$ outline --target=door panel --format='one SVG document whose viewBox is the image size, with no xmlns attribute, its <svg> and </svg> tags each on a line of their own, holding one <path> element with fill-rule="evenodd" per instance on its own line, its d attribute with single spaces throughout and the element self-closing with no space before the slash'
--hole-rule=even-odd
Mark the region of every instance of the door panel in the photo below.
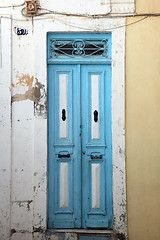
<svg viewBox="0 0 160 240">
<path fill-rule="evenodd" d="M 80 154 L 81 150 L 80 131 L 80 98 L 78 98 L 79 81 L 77 77 L 78 66 L 74 65 L 49 65 L 48 99 L 49 97 L 48 106 L 49 106 L 48 131 L 49 142 L 48 153 L 49 158 L 48 167 L 49 174 L 48 179 L 48 186 L 49 190 L 48 197 L 48 228 L 77 228 L 81 227 L 81 170 L 81 161 Z"/>
<path fill-rule="evenodd" d="M 82 213 L 82 228 L 91 227 L 110 227 L 112 219 L 112 169 L 111 162 L 112 157 L 111 142 L 111 80 L 110 65 L 82 65 L 81 70 L 81 82 L 82 86 L 81 88 L 82 96 L 81 100 L 82 108 L 82 153 L 83 151 L 82 159 L 82 196 L 83 200 Z"/>
<path fill-rule="evenodd" d="M 48 228 L 71 228 L 112 227 L 112 166 L 111 135 L 111 65 L 49 65 L 48 100 L 48 131 L 49 141 L 48 154 L 49 158 L 48 169 L 49 174 L 48 179 L 49 192 L 48 195 Z"/>
</svg>

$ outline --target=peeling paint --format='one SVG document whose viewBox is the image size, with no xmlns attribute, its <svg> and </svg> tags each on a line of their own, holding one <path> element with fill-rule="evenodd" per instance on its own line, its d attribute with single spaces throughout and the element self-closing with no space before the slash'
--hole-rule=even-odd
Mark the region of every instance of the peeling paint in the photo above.
<svg viewBox="0 0 160 240">
<path fill-rule="evenodd" d="M 28 200 L 27 205 L 28 212 L 30 209 L 30 205 L 33 201 L 32 200 Z"/>
<path fill-rule="evenodd" d="M 122 151 L 122 150 L 120 146 L 118 146 L 119 148 L 119 152 L 121 155 Z"/>
<path fill-rule="evenodd" d="M 19 204 L 19 207 L 23 207 L 24 206 L 22 202 L 19 202 L 18 206 Z"/>
<path fill-rule="evenodd" d="M 33 190 L 35 193 L 36 187 L 36 186 L 33 186 Z"/>
<path fill-rule="evenodd" d="M 16 84 L 12 84 L 12 87 L 14 87 L 18 85 L 30 87 L 29 88 L 24 94 L 16 94 L 12 96 L 12 103 L 21 101 L 28 100 L 34 101 L 34 113 L 36 117 L 42 116 L 43 118 L 47 118 L 47 93 L 43 84 L 39 82 L 37 78 L 34 80 L 36 80 L 35 85 L 36 86 L 32 87 L 34 77 L 33 76 L 31 77 L 27 74 L 26 74 L 19 77 L 19 81 Z"/>
<path fill-rule="evenodd" d="M 13 96 L 12 97 L 12 103 L 15 102 L 17 102 L 25 100 L 29 100 L 34 101 L 34 88 L 32 88 L 34 87 L 30 88 L 23 94 L 16 94 Z"/>
<path fill-rule="evenodd" d="M 38 79 L 36 78 L 35 88 L 34 95 L 34 112 L 36 117 L 38 116 L 42 116 L 43 118 L 47 118 L 47 94 L 45 88 L 45 87 L 42 83 L 38 82 Z"/>
<path fill-rule="evenodd" d="M 16 230 L 15 229 L 11 229 L 10 233 L 11 235 L 12 236 L 15 232 L 16 234 Z"/>
<path fill-rule="evenodd" d="M 12 87 L 16 87 L 17 85 L 24 86 L 22 87 L 26 86 L 30 88 L 31 88 L 34 80 L 34 77 L 29 75 L 30 74 L 21 74 L 17 73 L 16 76 L 16 77 L 18 80 L 16 84 L 12 83 Z"/>
<path fill-rule="evenodd" d="M 38 43 L 32 46 L 32 39 L 26 38 L 28 40 L 19 42 L 17 36 L 13 34 L 13 47 L 14 53 L 12 57 L 13 62 L 13 66 L 12 70 L 13 76 L 8 79 L 15 78 L 12 88 L 13 93 L 12 102 L 17 102 L 13 108 L 12 121 L 13 119 L 13 137 L 11 142 L 14 145 L 9 148 L 13 150 L 12 161 L 12 168 L 7 167 L 7 174 L 11 171 L 13 183 L 10 185 L 7 185 L 6 192 L 10 191 L 9 186 L 11 187 L 11 199 L 25 199 L 25 201 L 18 201 L 11 205 L 11 210 L 9 210 L 10 225 L 12 229 L 10 233 L 14 234 L 13 238 L 16 239 L 19 233 L 24 233 L 24 237 L 18 237 L 18 239 L 27 239 L 25 232 L 25 227 L 31 234 L 33 225 L 35 226 L 34 232 L 40 235 L 45 232 L 47 219 L 46 213 L 47 205 L 46 195 L 47 187 L 46 168 L 47 170 L 47 146 L 46 141 L 47 137 L 46 124 L 44 128 L 44 120 L 40 121 L 34 119 L 35 123 L 23 123 L 20 113 L 21 107 L 26 106 L 26 111 L 25 120 L 33 120 L 33 108 L 32 104 L 18 103 L 27 100 L 34 102 L 34 113 L 36 117 L 47 118 L 47 82 L 46 57 L 45 59 L 46 47 L 44 37 L 50 29 L 48 19 L 45 24 L 37 24 L 35 30 L 34 42 Z M 117 85 L 116 79 L 120 79 L 119 83 L 121 87 L 122 73 L 123 65 L 118 65 L 119 60 L 114 51 L 118 49 L 117 54 L 119 57 L 119 46 L 122 42 L 121 29 L 117 29 L 118 33 L 113 33 L 113 57 L 115 61 L 113 68 L 113 89 L 116 93 L 113 96 L 113 126 L 116 126 L 113 129 L 113 160 L 118 164 L 113 173 L 114 183 L 115 188 L 113 188 L 114 198 L 114 214 L 116 215 L 114 227 L 120 229 L 120 233 L 126 231 L 123 216 L 125 209 L 126 203 L 121 201 L 124 197 L 125 193 L 123 187 L 125 180 L 120 176 L 125 175 L 125 170 L 122 165 L 123 165 L 122 157 L 124 156 L 124 147 L 121 138 L 121 132 L 116 129 L 123 124 L 123 120 L 116 122 L 118 116 L 124 116 L 117 108 L 121 110 L 121 106 L 114 100 L 120 98 L 116 96 L 120 91 L 114 84 Z M 117 26 L 116 22 L 108 20 L 108 23 L 103 21 L 98 20 L 94 21 L 86 20 L 86 26 L 92 26 L 92 21 L 96 30 L 106 28 Z M 34 71 L 38 79 L 28 74 L 20 73 L 16 73 L 17 69 L 24 69 L 28 73 L 32 68 L 34 64 Z M 52 21 L 52 30 L 61 31 L 67 31 L 67 29 L 63 28 L 56 23 L 54 28 L 54 24 Z M 76 19 L 78 25 L 83 25 L 83 21 Z M 5 226 L 3 221 L 1 225 L 6 227 L 7 217 L 5 217 Z M 36 52 L 36 63 L 32 58 Z M 71 31 L 74 31 L 73 27 L 67 28 Z M 106 1 L 101 0 L 101 6 Z M 33 173 L 36 176 L 32 182 Z M 34 207 L 31 199 L 34 197 Z M 7 65 L 7 72 L 11 68 Z M 10 196 L 5 198 L 7 204 L 7 198 L 10 200 Z M 35 40 L 41 36 L 40 41 Z M 1 226 L 0 228 L 0 240 L 1 236 Z M 1 217 L 0 225 L 3 220 Z M 118 143 L 121 148 L 118 149 Z M 41 133 L 37 134 L 40 129 Z M 28 31 L 31 31 L 30 26 Z M 43 82 L 39 79 L 44 79 Z M 27 192 L 24 197 L 24 192 Z M 24 128 L 27 129 L 23 132 Z M 118 41 L 118 47 L 116 44 Z M 116 69 L 118 69 L 118 75 Z M 116 103 L 118 107 L 115 107 Z M 20 193 L 18 196 L 18 190 Z M 123 93 L 122 98 L 124 99 Z"/>
<path fill-rule="evenodd" d="M 37 228 L 33 227 L 33 232 L 36 232 L 45 233 L 45 229 L 44 229 L 40 227 Z"/>
<path fill-rule="evenodd" d="M 124 234 L 122 233 L 117 233 L 116 235 L 118 240 L 126 240 L 126 238 Z"/>
</svg>

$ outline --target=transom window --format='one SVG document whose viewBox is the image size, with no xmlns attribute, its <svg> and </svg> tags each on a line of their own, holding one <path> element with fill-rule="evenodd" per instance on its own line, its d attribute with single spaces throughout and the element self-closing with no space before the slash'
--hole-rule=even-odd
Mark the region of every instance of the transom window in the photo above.
<svg viewBox="0 0 160 240">
<path fill-rule="evenodd" d="M 50 39 L 50 58 L 56 58 L 60 57 L 65 56 L 73 58 L 78 57 L 83 57 L 100 56 L 104 58 L 107 58 L 108 56 L 108 39 L 96 40 L 97 39 L 92 40 L 86 39 L 78 39 L 62 40 L 52 39 L 54 38 Z"/>
</svg>

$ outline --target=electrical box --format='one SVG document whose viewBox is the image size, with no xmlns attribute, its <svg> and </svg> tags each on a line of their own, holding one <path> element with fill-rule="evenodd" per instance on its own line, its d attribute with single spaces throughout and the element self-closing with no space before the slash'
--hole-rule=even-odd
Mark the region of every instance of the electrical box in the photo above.
<svg viewBox="0 0 160 240">
<path fill-rule="evenodd" d="M 36 13 L 37 12 L 37 8 L 36 1 L 26 1 L 26 13 Z"/>
</svg>

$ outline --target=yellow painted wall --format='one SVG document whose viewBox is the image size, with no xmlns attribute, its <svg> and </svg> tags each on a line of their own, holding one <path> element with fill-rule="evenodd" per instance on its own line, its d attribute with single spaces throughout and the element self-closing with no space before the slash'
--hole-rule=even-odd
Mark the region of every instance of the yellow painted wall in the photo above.
<svg viewBox="0 0 160 240">
<path fill-rule="evenodd" d="M 135 0 L 136 6 L 136 12 L 139 13 L 159 13 L 160 11 L 160 0 Z"/>
<path fill-rule="evenodd" d="M 128 222 L 129 240 L 160 240 L 160 17 L 151 17 L 133 25 L 128 26 L 126 30 L 126 150 L 127 172 L 127 194 Z M 153 6 L 152 2 L 155 2 L 155 6 L 160 9 L 160 0 L 142 0 L 136 0 L 137 12 L 142 12 L 144 4 L 144 12 L 152 6 L 153 11 Z M 127 24 L 139 20 L 136 18 L 127 18 Z"/>
</svg>

